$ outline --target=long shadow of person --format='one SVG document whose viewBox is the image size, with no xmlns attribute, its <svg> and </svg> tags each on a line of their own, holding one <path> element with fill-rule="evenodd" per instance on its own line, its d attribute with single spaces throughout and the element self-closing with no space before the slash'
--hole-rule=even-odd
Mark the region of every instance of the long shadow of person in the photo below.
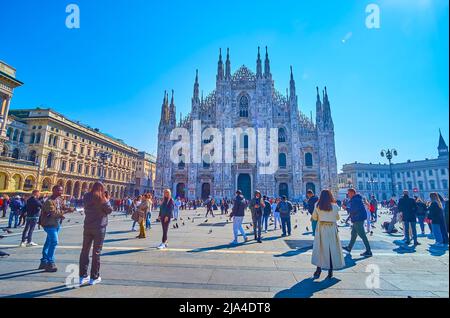
<svg viewBox="0 0 450 318">
<path fill-rule="evenodd" d="M 28 292 L 17 294 L 6 296 L 3 298 L 35 298 L 42 297 L 59 293 L 71 290 L 74 288 L 70 288 L 65 285 L 61 285 L 61 286 L 54 287 L 46 289 Z"/>
<path fill-rule="evenodd" d="M 277 293 L 273 298 L 311 298 L 314 294 L 318 292 L 329 288 L 335 285 L 341 281 L 335 278 L 329 279 L 325 279 L 321 281 L 316 281 L 312 278 L 307 278 L 295 285 L 289 289 L 283 290 Z"/>
<path fill-rule="evenodd" d="M 300 254 L 304 253 L 314 248 L 313 247 L 312 245 L 310 246 L 308 246 L 285 252 L 286 253 L 274 255 L 274 257 L 291 257 L 296 256 Z"/>
</svg>

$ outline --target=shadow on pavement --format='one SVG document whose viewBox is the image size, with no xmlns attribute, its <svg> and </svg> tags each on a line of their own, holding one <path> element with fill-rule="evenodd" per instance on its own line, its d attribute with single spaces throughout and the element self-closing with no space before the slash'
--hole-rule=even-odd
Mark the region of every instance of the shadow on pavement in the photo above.
<svg viewBox="0 0 450 318">
<path fill-rule="evenodd" d="M 353 258 L 351 255 L 352 254 L 348 254 L 344 256 L 345 266 L 345 267 L 341 269 L 347 269 L 356 266 L 356 265 L 358 261 L 361 261 L 366 259 L 366 257 L 362 257 L 354 259 Z"/>
<path fill-rule="evenodd" d="M 313 248 L 312 244 L 311 246 L 307 246 L 302 248 L 299 248 L 295 250 L 288 251 L 282 254 L 274 255 L 274 257 L 291 257 L 296 256 L 298 255 L 306 252 L 313 249 Z"/>
<path fill-rule="evenodd" d="M 104 243 L 111 243 L 115 242 L 126 241 L 130 240 L 135 239 L 134 237 L 132 238 L 126 238 L 116 239 L 112 239 L 104 240 Z"/>
<path fill-rule="evenodd" d="M 107 253 L 102 253 L 101 256 L 109 256 L 124 255 L 129 254 L 136 253 L 144 251 L 144 249 L 140 249 L 138 250 L 129 250 L 117 251 L 105 252 Z"/>
<path fill-rule="evenodd" d="M 316 281 L 312 278 L 307 278 L 295 285 L 289 289 L 278 292 L 273 298 L 311 298 L 315 293 L 329 288 L 335 285 L 341 281 L 335 278 L 322 280 L 323 281 Z"/>
<path fill-rule="evenodd" d="M 55 287 L 41 290 L 40 290 L 22 293 L 3 297 L 4 298 L 34 298 L 46 296 L 55 294 L 71 290 L 74 288 L 69 288 L 64 285 L 63 285 Z"/>
<path fill-rule="evenodd" d="M 248 243 L 230 244 L 226 244 L 215 246 L 202 248 L 194 249 L 187 252 L 190 253 L 194 253 L 205 252 L 213 250 L 215 250 L 230 249 L 245 245 L 246 246 L 254 244 L 256 244 L 256 242 L 246 242 Z"/>
<path fill-rule="evenodd" d="M 29 276 L 31 275 L 43 273 L 45 272 L 44 270 L 32 269 L 34 270 L 30 270 L 18 271 L 9 273 L 1 274 L 0 276 L 0 280 L 4 280 L 11 279 L 19 277 Z"/>
<path fill-rule="evenodd" d="M 115 231 L 107 232 L 107 234 L 113 235 L 118 234 L 122 234 L 129 233 L 132 231 L 126 230 L 122 231 Z"/>
</svg>

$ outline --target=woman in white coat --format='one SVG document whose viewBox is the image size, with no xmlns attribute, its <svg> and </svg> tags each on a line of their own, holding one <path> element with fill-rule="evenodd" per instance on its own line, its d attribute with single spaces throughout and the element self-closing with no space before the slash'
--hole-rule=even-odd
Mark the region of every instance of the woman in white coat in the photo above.
<svg viewBox="0 0 450 318">
<path fill-rule="evenodd" d="M 317 266 L 317 270 L 314 274 L 314 279 L 318 279 L 320 276 L 323 268 L 328 270 L 328 279 L 333 278 L 333 269 L 340 269 L 344 267 L 345 263 L 342 251 L 342 248 L 338 232 L 337 221 L 339 221 L 339 208 L 336 203 L 330 190 L 323 190 L 317 203 L 312 216 L 313 220 L 318 221 L 313 247 L 312 262 L 313 265 Z"/>
</svg>

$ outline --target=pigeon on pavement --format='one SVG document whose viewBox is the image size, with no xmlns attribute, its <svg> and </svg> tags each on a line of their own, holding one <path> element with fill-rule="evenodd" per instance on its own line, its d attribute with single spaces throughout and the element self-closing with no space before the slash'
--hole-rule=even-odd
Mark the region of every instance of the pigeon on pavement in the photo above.
<svg viewBox="0 0 450 318">
<path fill-rule="evenodd" d="M 10 256 L 10 254 L 0 251 L 0 257 Z"/>
</svg>

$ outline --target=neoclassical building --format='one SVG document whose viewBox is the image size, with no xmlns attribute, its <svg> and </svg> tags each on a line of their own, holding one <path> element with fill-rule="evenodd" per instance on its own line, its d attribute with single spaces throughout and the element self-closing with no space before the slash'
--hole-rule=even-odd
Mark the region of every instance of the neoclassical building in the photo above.
<svg viewBox="0 0 450 318">
<path fill-rule="evenodd" d="M 155 186 L 157 195 L 161 195 L 163 188 L 172 189 L 175 195 L 192 199 L 212 196 L 216 198 L 233 197 L 236 189 L 241 189 L 248 198 L 255 189 L 273 197 L 286 195 L 293 200 L 302 199 L 309 188 L 316 191 L 327 187 L 337 192 L 337 167 L 335 151 L 334 128 L 328 95 L 326 87 L 321 96 L 317 87 L 316 118 L 315 122 L 303 114 L 299 108 L 299 102 L 296 92 L 296 86 L 291 66 L 290 86 L 285 95 L 276 90 L 274 81 L 271 73 L 269 56 L 266 48 L 265 60 L 262 61 L 259 49 L 256 64 L 256 74 L 244 65 L 232 73 L 229 50 L 224 63 L 220 51 L 216 80 L 216 89 L 205 98 L 200 95 L 200 87 L 198 70 L 196 75 L 190 113 L 187 117 L 176 120 L 176 109 L 173 94 L 170 103 L 168 94 L 164 94 L 158 138 L 157 171 Z M 186 160 L 186 153 L 180 152 L 179 163 L 175 164 L 170 158 L 170 152 L 174 142 L 170 140 L 170 133 L 173 129 L 183 127 L 193 133 L 193 122 L 201 119 L 202 130 L 208 127 L 217 128 L 223 135 L 226 128 L 242 128 L 244 132 L 238 145 L 243 149 L 236 149 L 237 145 L 233 142 L 233 152 L 252 149 L 249 138 L 245 131 L 248 128 L 278 129 L 278 170 L 273 174 L 261 174 L 259 169 L 262 165 L 258 161 L 254 163 L 221 163 L 211 162 L 203 157 L 204 163 L 193 163 L 195 160 Z M 211 143 L 212 139 L 204 139 L 203 144 Z"/>
<path fill-rule="evenodd" d="M 448 199 L 449 193 L 449 152 L 447 144 L 440 133 L 437 150 L 439 154 L 437 158 L 414 161 L 409 160 L 406 162 L 392 164 L 392 174 L 391 176 L 389 164 L 356 163 L 344 164 L 342 171 L 339 175 L 339 187 L 345 192 L 349 186 L 353 187 L 359 192 L 367 197 L 374 195 L 380 200 L 389 199 L 394 193 L 398 198 L 403 190 L 407 190 L 413 195 L 417 195 L 424 199 L 428 200 L 431 192 L 437 192 Z"/>
<path fill-rule="evenodd" d="M 137 161 L 136 174 L 136 179 L 135 177 L 136 182 L 135 187 L 133 192 L 135 196 L 146 193 L 153 192 L 154 190 L 154 184 L 156 173 L 156 157 L 148 153 L 141 151 L 143 152 L 139 152 L 139 156 Z"/>
</svg>

